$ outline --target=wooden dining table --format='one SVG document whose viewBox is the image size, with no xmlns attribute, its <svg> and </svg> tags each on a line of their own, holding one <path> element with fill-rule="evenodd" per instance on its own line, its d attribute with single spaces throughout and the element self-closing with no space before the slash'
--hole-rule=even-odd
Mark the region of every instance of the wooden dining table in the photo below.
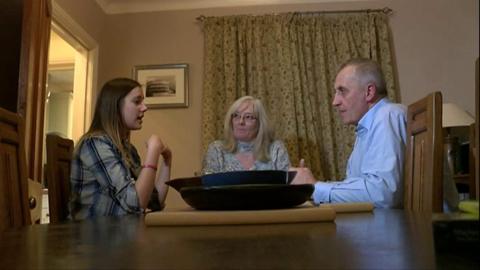
<svg viewBox="0 0 480 270">
<path fill-rule="evenodd" d="M 428 269 L 441 268 L 446 269 L 459 262 L 435 253 L 431 219 L 423 215 L 401 210 L 383 210 L 377 209 L 372 212 L 338 214 L 333 222 L 297 223 L 291 224 L 191 226 L 145 226 L 144 216 L 106 217 L 89 220 L 56 224 L 33 225 L 0 233 L 0 269 Z"/>
</svg>

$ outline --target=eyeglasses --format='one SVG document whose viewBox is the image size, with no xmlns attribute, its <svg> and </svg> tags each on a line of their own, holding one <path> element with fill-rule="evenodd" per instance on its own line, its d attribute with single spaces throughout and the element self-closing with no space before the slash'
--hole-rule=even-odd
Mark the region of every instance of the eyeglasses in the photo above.
<svg viewBox="0 0 480 270">
<path fill-rule="evenodd" d="M 239 113 L 235 112 L 236 113 L 233 113 L 231 117 L 233 121 L 241 121 L 243 117 L 243 119 L 244 121 L 250 123 L 254 122 L 258 119 L 257 118 L 255 115 L 248 113 L 243 114 L 243 115 Z"/>
</svg>

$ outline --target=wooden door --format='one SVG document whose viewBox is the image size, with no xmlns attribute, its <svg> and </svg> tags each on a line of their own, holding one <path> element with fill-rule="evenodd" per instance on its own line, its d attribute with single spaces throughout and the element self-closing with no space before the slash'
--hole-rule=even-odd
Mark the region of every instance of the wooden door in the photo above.
<svg viewBox="0 0 480 270">
<path fill-rule="evenodd" d="M 26 176 L 35 181 L 41 182 L 43 175 L 42 171 L 43 157 L 43 139 L 45 99 L 46 77 L 48 61 L 48 51 L 52 11 L 51 0 L 24 0 L 21 52 L 20 59 L 19 75 L 18 112 L 25 118 L 25 141 L 28 171 Z"/>
</svg>

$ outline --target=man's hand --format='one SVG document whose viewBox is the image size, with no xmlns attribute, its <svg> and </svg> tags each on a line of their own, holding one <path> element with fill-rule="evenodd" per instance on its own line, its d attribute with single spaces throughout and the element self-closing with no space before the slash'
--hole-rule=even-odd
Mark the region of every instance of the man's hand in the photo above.
<svg viewBox="0 0 480 270">
<path fill-rule="evenodd" d="M 316 180 L 309 168 L 304 167 L 304 159 L 301 159 L 300 162 L 299 167 L 292 167 L 288 170 L 293 171 L 297 171 L 296 175 L 292 181 L 291 184 L 313 184 L 317 181 Z"/>
</svg>

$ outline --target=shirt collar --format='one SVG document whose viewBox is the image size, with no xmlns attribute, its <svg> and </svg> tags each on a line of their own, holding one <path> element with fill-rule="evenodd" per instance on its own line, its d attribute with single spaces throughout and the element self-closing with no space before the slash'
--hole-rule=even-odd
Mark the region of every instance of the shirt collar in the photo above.
<svg viewBox="0 0 480 270">
<path fill-rule="evenodd" d="M 367 111 L 359 121 L 357 125 L 356 130 L 357 133 L 364 129 L 368 130 L 371 126 L 375 118 L 376 113 L 380 107 L 389 102 L 389 100 L 385 97 L 381 99 L 376 103 L 376 104 Z"/>
</svg>

